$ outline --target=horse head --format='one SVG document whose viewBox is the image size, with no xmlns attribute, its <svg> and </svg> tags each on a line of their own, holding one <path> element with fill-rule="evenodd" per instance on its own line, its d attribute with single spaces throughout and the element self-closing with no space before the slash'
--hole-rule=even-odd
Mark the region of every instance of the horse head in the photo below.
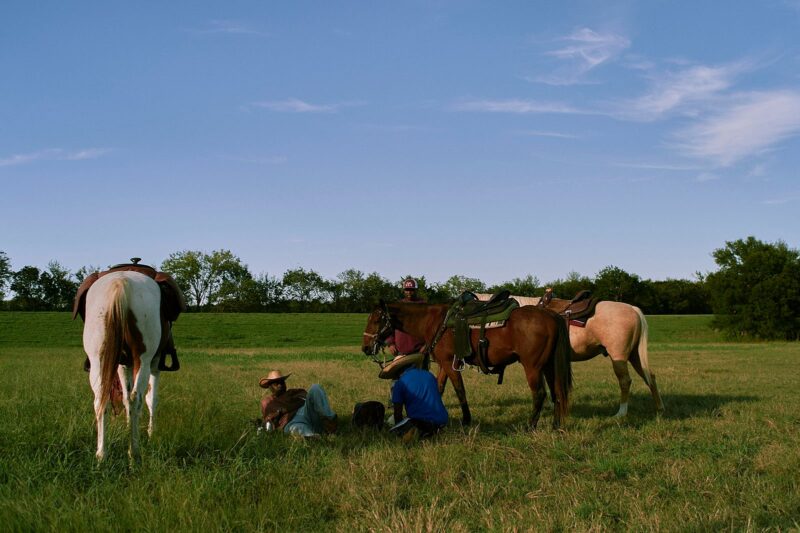
<svg viewBox="0 0 800 533">
<path fill-rule="evenodd" d="M 386 339 L 390 336 L 395 329 L 392 320 L 387 304 L 382 299 L 369 315 L 367 325 L 363 334 L 362 350 L 366 356 L 374 356 L 385 344 Z"/>
</svg>

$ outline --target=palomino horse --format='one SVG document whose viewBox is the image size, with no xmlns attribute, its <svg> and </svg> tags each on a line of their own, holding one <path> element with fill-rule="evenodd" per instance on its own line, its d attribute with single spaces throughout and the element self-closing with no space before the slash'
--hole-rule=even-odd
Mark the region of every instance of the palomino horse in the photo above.
<svg viewBox="0 0 800 533">
<path fill-rule="evenodd" d="M 94 405 L 97 427 L 97 459 L 102 460 L 105 454 L 104 432 L 106 407 L 116 371 L 122 384 L 123 400 L 130 429 L 130 443 L 129 454 L 133 460 L 139 461 L 139 419 L 142 408 L 142 399 L 145 395 L 150 417 L 147 434 L 152 435 L 157 397 L 157 388 L 159 376 L 157 352 L 162 336 L 161 307 L 161 292 L 157 283 L 150 277 L 135 271 L 111 272 L 98 279 L 90 288 L 86 296 L 86 311 L 83 339 L 84 348 L 90 360 L 89 380 L 95 396 Z"/>
<path fill-rule="evenodd" d="M 566 325 L 558 315 L 549 311 L 532 307 L 514 309 L 505 326 L 486 330 L 485 335 L 488 342 L 488 364 L 493 367 L 501 367 L 519 361 L 523 366 L 528 384 L 533 396 L 534 407 L 530 422 L 531 430 L 536 428 L 545 398 L 545 390 L 542 380 L 543 374 L 549 386 L 554 407 L 553 427 L 558 430 L 568 412 L 569 394 L 572 384 L 569 347 Z M 461 374 L 454 366 L 455 341 L 452 329 L 446 329 L 445 320 L 450 306 L 400 302 L 387 304 L 382 301 L 369 316 L 363 339 L 363 353 L 374 357 L 383 346 L 385 339 L 396 329 L 418 338 L 424 339 L 426 347 L 432 354 L 439 366 L 437 380 L 441 394 L 448 378 L 452 381 L 462 409 L 462 422 L 467 425 L 472 421 Z M 472 350 L 477 354 L 479 334 L 477 330 L 472 330 L 471 337 Z"/>
<path fill-rule="evenodd" d="M 649 369 L 648 354 L 648 327 L 645 317 L 639 308 L 626 303 L 611 301 L 601 301 L 596 306 L 594 315 L 586 321 L 585 327 L 569 326 L 569 336 L 573 354 L 572 361 L 586 361 L 602 353 L 608 355 L 612 363 L 613 370 L 618 380 L 621 392 L 620 407 L 615 417 L 623 417 L 627 415 L 631 380 L 627 366 L 628 361 L 650 389 L 656 408 L 659 413 L 664 411 L 664 406 L 657 387 L 655 374 Z M 523 306 L 538 305 L 541 298 L 511 296 Z M 488 300 L 493 295 L 487 294 L 476 294 L 480 300 Z"/>
</svg>

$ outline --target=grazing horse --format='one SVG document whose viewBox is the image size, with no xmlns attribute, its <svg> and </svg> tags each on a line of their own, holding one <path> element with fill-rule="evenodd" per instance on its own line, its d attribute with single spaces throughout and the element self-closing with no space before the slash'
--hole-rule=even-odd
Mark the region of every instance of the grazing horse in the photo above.
<svg viewBox="0 0 800 533">
<path fill-rule="evenodd" d="M 531 430 L 536 428 L 545 398 L 545 390 L 541 375 L 547 380 L 554 405 L 553 429 L 559 429 L 567 414 L 572 380 L 567 329 L 562 319 L 550 311 L 532 307 L 514 309 L 503 327 L 486 329 L 485 336 L 488 341 L 487 364 L 497 370 L 517 361 L 522 364 L 535 406 L 530 421 Z M 431 354 L 439 366 L 437 381 L 441 395 L 448 378 L 452 381 L 462 409 L 462 422 L 466 425 L 472 421 L 460 370 L 456 368 L 454 334 L 452 328 L 445 328 L 449 305 L 439 305 L 397 302 L 388 304 L 381 302 L 369 316 L 363 339 L 362 351 L 369 356 L 375 356 L 384 345 L 385 339 L 396 329 L 425 341 L 426 351 Z M 470 340 L 474 354 L 478 352 L 479 331 L 472 330 Z"/>
<path fill-rule="evenodd" d="M 572 361 L 586 361 L 602 353 L 609 356 L 614 373 L 618 380 L 621 393 L 620 405 L 615 417 L 623 417 L 627 415 L 631 380 L 628 369 L 629 362 L 650 389 L 658 413 L 664 412 L 664 406 L 657 387 L 655 374 L 649 369 L 648 352 L 648 326 L 644 315 L 639 308 L 622 302 L 608 301 L 600 301 L 596 306 L 594 315 L 586 321 L 585 327 L 569 326 L 570 343 L 573 351 Z M 511 296 L 523 306 L 538 305 L 541 298 Z M 476 294 L 480 300 L 488 300 L 493 295 L 487 294 Z"/>
<path fill-rule="evenodd" d="M 97 428 L 97 460 L 103 460 L 105 453 L 105 412 L 116 371 L 122 385 L 123 399 L 130 431 L 129 456 L 135 461 L 140 461 L 139 444 L 139 419 L 142 408 L 142 400 L 145 395 L 150 416 L 148 428 L 149 436 L 153 433 L 159 374 L 157 353 L 162 336 L 161 303 L 161 292 L 158 285 L 151 277 L 135 271 L 110 272 L 101 277 L 90 287 L 86 296 L 86 312 L 83 336 L 83 345 L 90 362 L 89 381 L 94 393 L 94 405 Z"/>
</svg>

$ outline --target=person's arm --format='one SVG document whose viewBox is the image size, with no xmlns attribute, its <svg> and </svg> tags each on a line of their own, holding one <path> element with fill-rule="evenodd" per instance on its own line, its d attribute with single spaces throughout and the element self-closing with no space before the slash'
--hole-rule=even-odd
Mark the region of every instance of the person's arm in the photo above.
<svg viewBox="0 0 800 533">
<path fill-rule="evenodd" d="M 391 393 L 391 399 L 394 410 L 394 420 L 396 424 L 403 420 L 404 392 L 404 384 L 400 381 L 396 381 L 392 384 Z"/>
<path fill-rule="evenodd" d="M 398 351 L 395 344 L 395 336 L 394 334 L 390 334 L 385 341 L 386 348 L 389 350 L 392 355 L 396 356 L 398 353 Z"/>
</svg>

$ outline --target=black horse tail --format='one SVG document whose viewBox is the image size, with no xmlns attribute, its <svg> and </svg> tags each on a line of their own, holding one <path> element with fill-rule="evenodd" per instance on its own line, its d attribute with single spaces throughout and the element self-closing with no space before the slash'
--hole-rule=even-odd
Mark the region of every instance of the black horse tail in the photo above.
<svg viewBox="0 0 800 533">
<path fill-rule="evenodd" d="M 567 417 L 569 410 L 569 397 L 572 386 L 572 374 L 571 363 L 572 349 L 570 344 L 568 327 L 566 321 L 560 316 L 555 313 L 552 313 L 557 324 L 557 336 L 554 357 L 555 374 L 553 396 L 555 425 L 560 427 L 560 423 Z"/>
</svg>

